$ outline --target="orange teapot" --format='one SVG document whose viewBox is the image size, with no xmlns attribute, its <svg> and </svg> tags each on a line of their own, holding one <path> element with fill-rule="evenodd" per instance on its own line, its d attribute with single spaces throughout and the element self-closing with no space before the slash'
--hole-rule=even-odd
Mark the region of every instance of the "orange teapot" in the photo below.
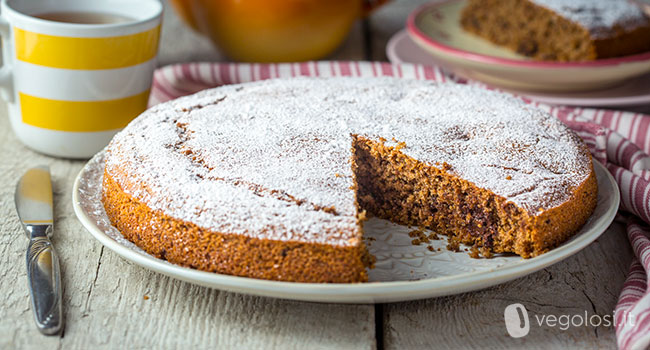
<svg viewBox="0 0 650 350">
<path fill-rule="evenodd" d="M 235 60 L 253 62 L 268 62 L 301 61 L 321 58 L 337 48 L 348 34 L 354 21 L 387 0 L 203 0 L 170 0 L 175 9 L 186 22 L 197 31 L 208 36 L 227 55 Z"/>
</svg>

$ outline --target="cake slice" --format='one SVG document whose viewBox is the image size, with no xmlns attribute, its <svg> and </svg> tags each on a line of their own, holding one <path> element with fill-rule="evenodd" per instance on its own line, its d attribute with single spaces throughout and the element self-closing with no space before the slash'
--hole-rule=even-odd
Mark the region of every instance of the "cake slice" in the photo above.
<svg viewBox="0 0 650 350">
<path fill-rule="evenodd" d="M 544 61 L 586 61 L 630 55 L 650 51 L 650 20 L 638 5 L 628 0 L 469 0 L 461 15 L 461 24 L 464 29 L 496 44 L 507 47 L 520 54 Z"/>
</svg>

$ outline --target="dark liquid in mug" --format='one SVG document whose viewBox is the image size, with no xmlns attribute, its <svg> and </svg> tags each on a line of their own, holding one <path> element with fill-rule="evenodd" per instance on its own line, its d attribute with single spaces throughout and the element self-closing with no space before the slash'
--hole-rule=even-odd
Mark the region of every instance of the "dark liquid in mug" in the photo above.
<svg viewBox="0 0 650 350">
<path fill-rule="evenodd" d="M 135 20 L 131 17 L 109 13 L 95 12 L 66 11 L 64 12 L 51 12 L 33 15 L 33 17 L 52 21 L 79 24 L 109 24 L 130 22 Z"/>
</svg>

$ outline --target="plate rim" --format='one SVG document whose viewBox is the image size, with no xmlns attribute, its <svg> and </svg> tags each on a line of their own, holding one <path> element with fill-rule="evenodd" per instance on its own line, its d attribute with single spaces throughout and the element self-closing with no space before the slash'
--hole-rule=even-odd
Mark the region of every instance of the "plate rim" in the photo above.
<svg viewBox="0 0 650 350">
<path fill-rule="evenodd" d="M 504 66 L 527 68 L 545 68 L 564 69 L 587 68 L 612 67 L 632 63 L 650 61 L 650 51 L 642 53 L 620 57 L 601 59 L 593 61 L 581 62 L 580 61 L 560 62 L 523 60 L 487 55 L 474 52 L 453 47 L 440 42 L 429 36 L 420 29 L 417 24 L 417 18 L 423 14 L 429 9 L 452 2 L 466 1 L 464 0 L 445 0 L 441 1 L 435 1 L 424 4 L 409 13 L 406 23 L 406 29 L 408 34 L 425 43 L 432 48 L 445 52 L 450 55 L 462 58 L 474 62 L 492 64 Z"/>
<path fill-rule="evenodd" d="M 142 267 L 176 279 L 216 289 L 247 294 L 293 300 L 330 303 L 347 303 L 366 304 L 414 300 L 455 294 L 482 289 L 503 283 L 533 273 L 576 254 L 594 241 L 608 229 L 615 217 L 620 203 L 620 192 L 613 177 L 602 164 L 594 160 L 594 169 L 597 176 L 604 176 L 612 190 L 610 206 L 604 214 L 597 218 L 592 232 L 586 232 L 571 241 L 539 256 L 525 260 L 521 264 L 509 265 L 488 270 L 413 281 L 372 282 L 362 283 L 314 283 L 275 281 L 228 275 L 197 270 L 169 263 L 149 255 L 135 251 L 124 246 L 107 235 L 87 216 L 80 203 L 80 179 L 87 173 L 95 158 L 104 154 L 102 150 L 87 162 L 76 177 L 73 186 L 72 201 L 75 214 L 86 230 L 103 245 L 125 259 Z"/>
<path fill-rule="evenodd" d="M 539 92 L 503 88 L 499 88 L 505 91 L 530 98 L 538 102 L 554 105 L 601 107 L 626 106 L 639 106 L 644 105 L 650 102 L 650 93 L 640 94 L 636 94 L 628 96 L 612 97 L 576 97 L 559 95 L 539 95 Z M 440 68 L 440 64 L 437 59 L 415 43 L 409 34 L 406 28 L 403 28 L 393 34 L 388 41 L 386 47 L 386 55 L 390 62 L 394 64 L 407 64 L 434 65 Z M 430 58 L 431 62 L 427 63 L 419 62 L 413 62 L 403 59 L 398 48 L 404 40 L 410 40 L 417 49 L 420 50 Z M 627 84 L 643 77 L 639 76 L 627 80 L 622 84 Z M 595 92 L 606 91 L 605 90 L 596 90 Z M 650 74 L 645 74 L 645 76 L 650 76 Z M 549 94 L 549 92 L 544 93 Z"/>
</svg>

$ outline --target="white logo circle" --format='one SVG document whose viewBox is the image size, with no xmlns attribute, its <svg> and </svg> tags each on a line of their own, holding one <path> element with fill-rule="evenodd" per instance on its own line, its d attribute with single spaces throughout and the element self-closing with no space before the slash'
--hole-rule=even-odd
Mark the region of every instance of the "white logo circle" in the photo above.
<svg viewBox="0 0 650 350">
<path fill-rule="evenodd" d="M 523 305 L 519 303 L 514 303 L 516 304 L 511 304 L 506 307 L 504 313 L 504 318 L 507 331 L 510 336 L 514 338 L 520 338 L 525 336 L 529 333 L 530 327 L 529 319 L 528 315 L 527 310 Z"/>
</svg>

